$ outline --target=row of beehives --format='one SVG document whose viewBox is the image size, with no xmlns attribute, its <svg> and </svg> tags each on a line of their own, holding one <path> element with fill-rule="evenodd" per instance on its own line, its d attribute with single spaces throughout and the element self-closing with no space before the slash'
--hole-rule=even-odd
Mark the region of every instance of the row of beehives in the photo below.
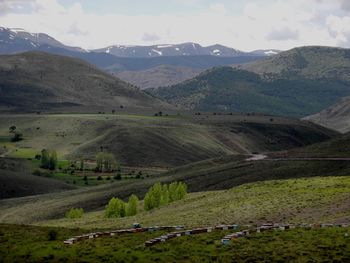
<svg viewBox="0 0 350 263">
<path fill-rule="evenodd" d="M 102 232 L 98 232 L 80 235 L 81 236 L 76 236 L 68 239 L 64 241 L 64 244 L 68 244 L 70 245 L 83 240 L 90 239 L 107 236 L 112 236 L 130 233 L 149 232 L 161 230 L 181 230 L 185 228 L 182 226 L 155 226 L 153 227 L 149 227 L 145 228 L 141 227 L 128 229 L 119 230 L 115 230 Z"/>
<path fill-rule="evenodd" d="M 335 227 L 333 226 L 342 227 L 347 227 L 349 224 L 301 224 L 297 225 L 283 224 L 262 224 L 264 225 L 254 228 L 251 226 L 243 226 L 249 228 L 244 230 L 227 235 L 220 240 L 224 244 L 229 244 L 231 240 L 247 236 L 251 233 L 256 233 L 263 232 L 269 230 L 278 229 L 283 231 L 288 229 L 292 229 L 297 227 L 300 228 L 316 228 Z M 237 229 L 239 225 L 233 224 L 235 225 L 220 225 L 215 227 L 197 228 L 196 229 L 170 233 L 147 241 L 145 243 L 146 246 L 151 246 L 177 237 L 196 234 L 212 232 L 214 228 L 214 230 L 222 230 Z"/>
<path fill-rule="evenodd" d="M 304 228 L 308 229 L 317 228 L 338 227 L 347 227 L 350 225 L 346 224 L 296 224 L 298 225 L 290 224 L 280 224 L 274 223 L 276 224 L 264 224 L 261 226 L 247 230 L 243 230 L 239 232 L 234 233 L 227 235 L 221 239 L 221 243 L 225 244 L 225 245 L 230 243 L 232 239 L 233 240 L 243 237 L 247 236 L 251 233 L 258 233 L 270 230 L 280 230 L 282 231 L 290 229 L 300 228 Z"/>
<path fill-rule="evenodd" d="M 147 246 L 151 246 L 161 242 L 164 242 L 171 239 L 182 236 L 198 234 L 203 233 L 208 233 L 213 231 L 213 229 L 216 230 L 222 230 L 237 229 L 239 225 L 234 224 L 232 225 L 220 225 L 213 228 L 213 227 L 196 228 L 196 229 L 189 230 L 176 232 L 172 232 L 168 234 L 149 240 L 145 242 L 146 247 Z"/>
</svg>

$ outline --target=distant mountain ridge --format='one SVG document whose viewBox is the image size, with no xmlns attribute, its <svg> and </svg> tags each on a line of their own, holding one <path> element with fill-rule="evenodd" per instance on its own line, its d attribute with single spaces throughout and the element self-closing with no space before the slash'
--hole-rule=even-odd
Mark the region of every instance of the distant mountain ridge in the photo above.
<svg viewBox="0 0 350 263">
<path fill-rule="evenodd" d="M 205 47 L 201 46 L 200 44 L 196 43 L 188 42 L 190 43 L 174 44 L 168 44 L 145 46 L 136 46 L 118 45 L 110 46 L 105 48 L 92 50 L 94 52 L 111 54 L 120 57 L 132 57 L 139 58 L 167 56 L 197 56 L 202 55 L 209 56 L 229 57 L 246 56 L 268 56 L 277 54 L 281 51 L 275 50 L 259 50 L 250 52 L 246 52 L 242 51 L 232 48 L 217 44 Z"/>
<path fill-rule="evenodd" d="M 218 44 L 204 47 L 197 43 L 168 44 L 146 46 L 128 45 L 116 45 L 98 49 L 88 50 L 78 47 L 73 47 L 65 45 L 47 34 L 43 33 L 32 33 L 20 28 L 12 28 L 0 27 L 0 54 L 6 54 L 37 50 L 50 49 L 50 47 L 62 48 L 67 50 L 86 53 L 90 52 L 111 54 L 118 57 L 131 58 L 141 58 L 167 56 L 211 56 L 228 57 L 251 56 L 268 56 L 280 53 L 281 51 L 275 49 L 267 50 L 258 50 L 250 52 L 245 52 Z"/>
<path fill-rule="evenodd" d="M 185 44 L 181 47 L 187 51 L 186 55 L 176 56 L 166 56 L 162 55 L 147 57 L 130 56 L 125 55 L 118 57 L 105 50 L 100 50 L 101 52 L 90 51 L 77 47 L 73 47 L 67 46 L 46 34 L 40 33 L 31 33 L 21 29 L 17 29 L 0 27 L 0 54 L 13 54 L 30 51 L 39 51 L 79 58 L 84 60 L 98 67 L 103 70 L 113 73 L 123 71 L 134 71 L 145 70 L 163 65 L 167 65 L 179 67 L 187 67 L 199 69 L 205 69 L 217 66 L 221 66 L 254 61 L 263 57 L 260 53 L 252 53 L 248 55 L 243 52 L 217 45 L 212 47 L 212 54 L 209 52 L 188 52 L 195 47 L 200 49 L 198 44 L 190 43 Z M 133 53 L 134 47 L 124 46 L 126 49 L 125 53 Z M 213 55 L 219 47 L 220 53 L 224 56 Z M 230 52 L 236 55 L 228 56 L 224 55 Z M 167 48 L 163 47 L 164 55 Z M 142 50 L 145 47 L 138 47 Z"/>
<path fill-rule="evenodd" d="M 48 35 L 43 33 L 32 33 L 28 32 L 23 29 L 19 28 L 10 28 L 0 27 L 0 54 L 10 54 L 29 51 L 39 50 L 43 51 L 47 50 L 49 52 L 51 48 L 60 48 L 72 51 L 79 52 L 88 52 L 81 48 L 77 47 L 73 47 L 67 46 Z"/>
</svg>

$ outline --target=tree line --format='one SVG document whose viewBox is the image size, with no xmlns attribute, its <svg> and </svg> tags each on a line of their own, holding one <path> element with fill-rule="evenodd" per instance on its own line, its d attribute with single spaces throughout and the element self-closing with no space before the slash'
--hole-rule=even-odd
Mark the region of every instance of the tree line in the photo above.
<svg viewBox="0 0 350 263">
<path fill-rule="evenodd" d="M 186 198 L 187 192 L 187 185 L 182 182 L 174 182 L 168 185 L 166 184 L 157 183 L 152 186 L 148 191 L 145 196 L 144 201 L 144 210 L 148 211 L 161 206 L 166 205 L 172 202 Z M 122 200 L 118 198 L 113 197 L 106 206 L 105 213 L 106 218 L 116 218 L 136 215 L 138 212 L 138 202 L 139 200 L 135 194 L 129 197 L 127 204 Z"/>
</svg>

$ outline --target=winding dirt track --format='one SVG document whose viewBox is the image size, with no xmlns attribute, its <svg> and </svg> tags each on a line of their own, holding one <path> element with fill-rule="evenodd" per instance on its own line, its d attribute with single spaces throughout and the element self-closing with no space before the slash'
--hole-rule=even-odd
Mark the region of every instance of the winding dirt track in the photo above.
<svg viewBox="0 0 350 263">
<path fill-rule="evenodd" d="M 270 158 L 266 155 L 262 154 L 258 154 L 254 155 L 251 155 L 251 157 L 247 158 L 246 161 L 350 161 L 350 157 L 299 157 L 279 158 Z"/>
</svg>

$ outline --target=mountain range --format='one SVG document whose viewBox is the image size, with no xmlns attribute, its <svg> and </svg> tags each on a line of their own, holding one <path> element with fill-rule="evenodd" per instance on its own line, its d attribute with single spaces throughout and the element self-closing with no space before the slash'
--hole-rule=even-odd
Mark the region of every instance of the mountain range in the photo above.
<svg viewBox="0 0 350 263">
<path fill-rule="evenodd" d="M 48 35 L 43 33 L 31 33 L 19 28 L 10 28 L 0 27 L 0 54 L 12 54 L 30 51 L 40 51 L 82 59 L 98 67 L 100 69 L 115 74 L 124 80 L 133 83 L 141 88 L 153 87 L 160 85 L 166 86 L 176 84 L 194 76 L 193 73 L 214 67 L 244 63 L 254 61 L 279 52 L 278 50 L 260 50 L 252 52 L 245 52 L 219 45 L 215 45 L 208 47 L 203 47 L 195 43 L 187 43 L 175 45 L 135 46 L 113 46 L 101 49 L 91 50 L 86 50 L 82 48 L 68 46 Z M 167 65 L 166 75 L 162 70 L 158 71 L 158 67 Z M 162 80 L 160 83 L 157 79 L 158 75 L 162 75 Z M 136 79 L 130 79 L 131 74 Z M 155 72 L 155 74 L 149 74 L 149 72 Z M 178 75 L 179 71 L 183 73 Z"/>
</svg>

